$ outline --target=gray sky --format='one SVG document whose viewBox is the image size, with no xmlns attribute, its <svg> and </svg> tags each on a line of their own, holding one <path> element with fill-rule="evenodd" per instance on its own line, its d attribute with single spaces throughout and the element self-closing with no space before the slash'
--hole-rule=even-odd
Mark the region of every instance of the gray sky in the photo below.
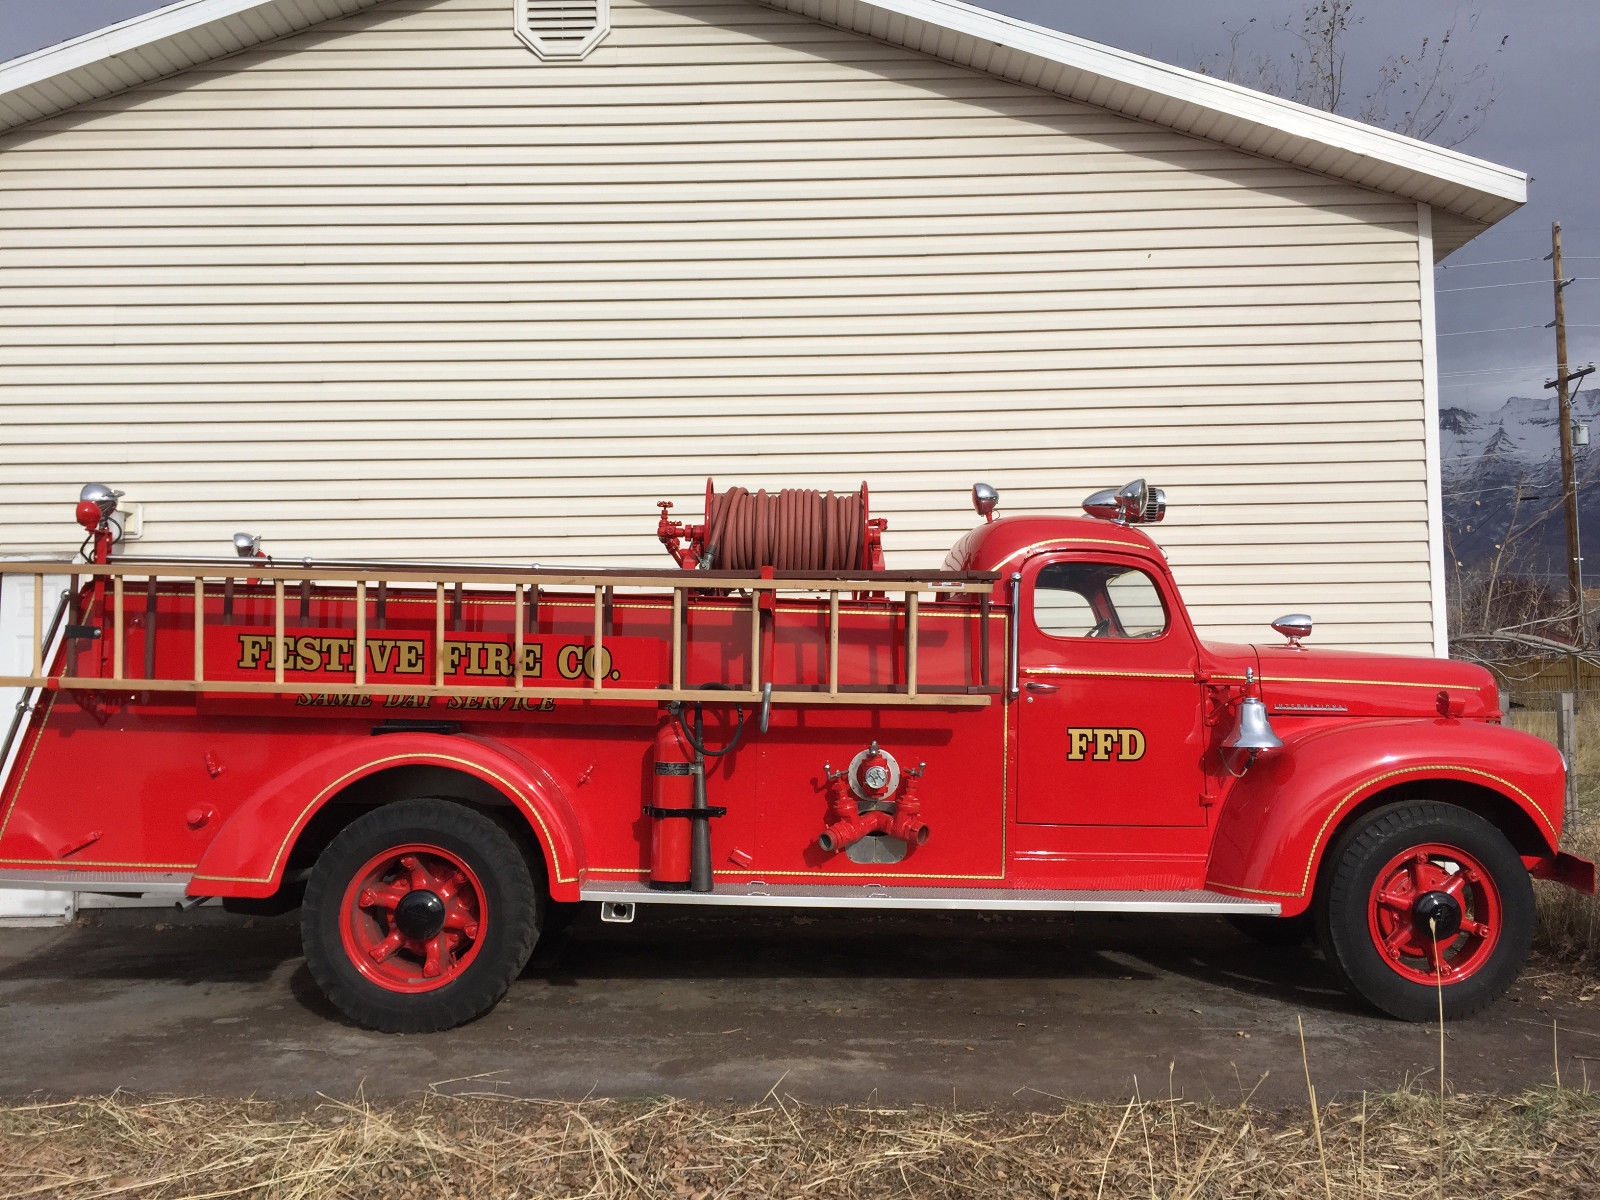
<svg viewBox="0 0 1600 1200">
<path fill-rule="evenodd" d="M 1487 61 L 1498 80 L 1498 95 L 1483 127 L 1458 149 L 1531 173 L 1530 204 L 1454 255 L 1438 277 L 1438 323 L 1443 403 L 1481 407 L 1497 404 L 1509 395 L 1539 395 L 1553 372 L 1553 335 L 1542 327 L 1552 318 L 1548 264 L 1550 221 L 1563 220 L 1568 275 L 1580 279 L 1567 291 L 1571 354 L 1574 366 L 1600 359 L 1600 98 L 1600 2 L 1583 0 L 1357 0 L 1362 17 L 1347 45 L 1350 92 L 1364 94 L 1385 58 L 1413 51 L 1424 36 L 1436 37 L 1460 14 L 1479 14 L 1476 32 L 1457 34 L 1458 62 Z M 1304 12 L 1305 0 L 1095 0 L 976 0 L 990 8 L 1189 68 L 1228 45 L 1228 31 L 1255 19 L 1250 45 L 1281 58 L 1292 45 L 1272 27 Z M 0 0 L 0 61 L 159 6 L 144 0 Z"/>
</svg>

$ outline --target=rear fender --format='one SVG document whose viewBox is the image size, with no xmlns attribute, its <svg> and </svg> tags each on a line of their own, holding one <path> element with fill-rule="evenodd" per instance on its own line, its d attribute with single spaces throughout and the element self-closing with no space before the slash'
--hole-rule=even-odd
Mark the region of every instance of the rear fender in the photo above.
<svg viewBox="0 0 1600 1200">
<path fill-rule="evenodd" d="M 413 764 L 447 768 L 478 779 L 502 795 L 527 821 L 544 856 L 552 900 L 576 900 L 583 861 L 578 818 L 560 785 L 541 765 L 501 743 L 480 738 L 419 733 L 404 733 L 348 742 L 313 755 L 255 791 L 224 824 L 206 850 L 188 887 L 190 894 L 247 897 L 271 896 L 278 888 L 291 849 L 313 815 L 345 789 L 376 772 Z"/>
<path fill-rule="evenodd" d="M 1403 719 L 1350 722 L 1325 726 L 1300 737 L 1287 736 L 1283 748 L 1262 756 L 1230 790 L 1219 813 L 1207 871 L 1207 886 L 1232 894 L 1279 900 L 1285 916 L 1304 911 L 1310 901 L 1317 870 L 1326 850 L 1349 816 L 1375 797 L 1411 785 L 1467 786 L 1502 809 L 1509 804 L 1525 815 L 1534 844 L 1519 845 L 1522 855 L 1536 859 L 1555 855 L 1560 836 L 1565 770 L 1559 754 L 1548 742 L 1513 729 L 1475 722 Z"/>
</svg>

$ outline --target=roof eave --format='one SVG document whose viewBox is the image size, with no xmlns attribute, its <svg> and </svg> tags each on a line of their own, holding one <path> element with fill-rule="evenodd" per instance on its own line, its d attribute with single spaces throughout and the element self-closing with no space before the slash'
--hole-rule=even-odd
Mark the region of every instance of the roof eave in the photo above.
<svg viewBox="0 0 1600 1200">
<path fill-rule="evenodd" d="M 1076 100 L 1117 111 L 1370 188 L 1427 203 L 1487 227 L 1520 208 L 1527 200 L 1528 176 L 1523 172 L 1218 79 L 952 0 L 762 0 L 768 4 L 1036 86 Z M 996 50 L 1011 52 L 996 63 Z"/>
<path fill-rule="evenodd" d="M 1459 218 L 1451 227 L 1462 243 L 1526 203 L 1528 178 L 1522 172 L 1173 66 L 953 0 L 761 0 L 769 5 L 1023 83 L 1385 193 L 1411 198 Z M 378 0 L 179 0 L 164 7 L 0 65 L 0 128 L 16 127 L 370 5 Z"/>
<path fill-rule="evenodd" d="M 375 4 L 380 0 L 181 0 L 0 64 L 0 133 L 171 74 Z M 186 53 L 176 45 L 180 41 L 194 41 L 199 53 Z"/>
</svg>

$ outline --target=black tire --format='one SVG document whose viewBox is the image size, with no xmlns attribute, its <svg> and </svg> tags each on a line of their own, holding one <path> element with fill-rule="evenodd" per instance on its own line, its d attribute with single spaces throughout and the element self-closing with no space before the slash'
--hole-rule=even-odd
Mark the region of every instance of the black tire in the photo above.
<svg viewBox="0 0 1600 1200">
<path fill-rule="evenodd" d="M 475 1020 L 494 1007 L 526 964 L 539 933 L 543 899 L 526 859 L 507 830 L 481 813 L 453 801 L 429 798 L 399 801 L 364 814 L 344 829 L 317 858 L 306 889 L 301 920 L 303 946 L 310 972 L 329 1001 L 357 1025 L 382 1032 L 417 1033 L 445 1030 Z M 475 879 L 457 890 L 458 898 L 470 890 L 474 913 L 482 920 L 452 944 L 470 941 L 471 951 L 451 963 L 448 982 L 436 986 L 425 979 L 426 967 L 415 966 L 420 985 L 433 990 L 403 991 L 374 980 L 354 959 L 357 949 L 347 949 L 346 937 L 350 930 L 386 927 L 398 938 L 400 907 L 391 912 L 353 904 L 347 918 L 345 898 L 357 885 L 357 877 L 388 851 L 419 845 L 438 849 L 440 863 L 452 857 Z M 399 954 L 391 953 L 396 975 L 419 955 L 408 946 Z M 397 884 L 398 891 L 415 884 Z"/>
<path fill-rule="evenodd" d="M 1446 1020 L 1475 1015 L 1504 994 L 1519 975 L 1531 946 L 1535 913 L 1531 879 L 1516 850 L 1499 830 L 1478 815 L 1457 807 L 1435 802 L 1405 802 L 1377 809 L 1360 819 L 1336 841 L 1323 872 L 1316 905 L 1318 929 L 1330 964 L 1356 994 L 1381 1011 L 1407 1021 L 1436 1021 L 1442 1005 Z M 1449 846 L 1476 859 L 1498 893 L 1500 919 L 1497 935 L 1486 947 L 1482 962 L 1462 980 L 1422 983 L 1406 977 L 1379 948 L 1369 926 L 1369 903 L 1380 871 L 1411 847 L 1430 844 Z"/>
<path fill-rule="evenodd" d="M 1262 945 L 1281 948 L 1300 947 L 1315 935 L 1315 921 L 1312 913 L 1308 911 L 1292 917 L 1276 917 L 1257 914 L 1242 914 L 1227 917 L 1228 921 L 1240 932 Z"/>
</svg>

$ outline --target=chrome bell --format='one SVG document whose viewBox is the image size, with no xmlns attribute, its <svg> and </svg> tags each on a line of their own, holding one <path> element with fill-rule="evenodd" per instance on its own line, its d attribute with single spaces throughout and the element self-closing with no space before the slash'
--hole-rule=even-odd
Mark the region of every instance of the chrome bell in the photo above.
<svg viewBox="0 0 1600 1200">
<path fill-rule="evenodd" d="M 260 551 L 261 535 L 239 532 L 234 535 L 232 540 L 235 552 L 240 558 L 249 559 L 257 557 Z"/>
<path fill-rule="evenodd" d="M 1281 748 L 1282 743 L 1271 726 L 1265 707 L 1260 695 L 1253 669 L 1248 669 L 1246 677 L 1246 693 L 1239 703 L 1238 716 L 1235 726 L 1222 743 L 1223 748 L 1248 750 L 1253 753 Z"/>
</svg>

